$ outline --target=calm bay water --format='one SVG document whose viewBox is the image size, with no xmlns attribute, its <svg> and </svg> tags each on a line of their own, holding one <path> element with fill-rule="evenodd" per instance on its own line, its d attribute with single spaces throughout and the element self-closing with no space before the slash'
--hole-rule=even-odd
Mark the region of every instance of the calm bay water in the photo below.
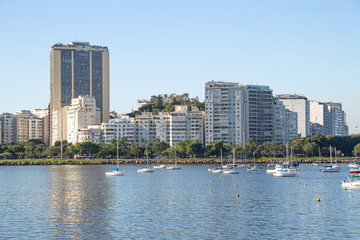
<svg viewBox="0 0 360 240">
<path fill-rule="evenodd" d="M 360 239 L 360 229 L 358 225 L 360 218 L 360 189 L 344 191 L 340 184 L 342 180 L 347 178 L 348 167 L 344 164 L 340 173 L 321 173 L 319 167 L 301 164 L 298 178 L 275 178 L 265 173 L 265 168 L 258 172 L 248 172 L 242 168 L 239 175 L 228 175 L 212 174 L 207 171 L 208 165 L 184 165 L 180 171 L 171 171 L 159 169 L 149 174 L 140 174 L 136 172 L 138 166 L 123 166 L 127 171 L 126 176 L 114 177 L 106 177 L 104 173 L 111 166 L 9 166 L 0 168 L 1 193 L 0 198 L 0 239 L 7 239 L 228 239 Z M 319 197 L 322 202 L 315 201 Z M 238 199 L 236 193 L 240 194 Z"/>
</svg>

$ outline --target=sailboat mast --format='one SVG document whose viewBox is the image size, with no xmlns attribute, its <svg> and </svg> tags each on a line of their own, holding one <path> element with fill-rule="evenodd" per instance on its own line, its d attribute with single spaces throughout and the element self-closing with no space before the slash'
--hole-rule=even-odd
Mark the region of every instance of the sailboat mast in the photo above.
<svg viewBox="0 0 360 240">
<path fill-rule="evenodd" d="M 233 148 L 233 167 L 235 167 L 235 148 Z"/>
<path fill-rule="evenodd" d="M 332 149 L 330 144 L 330 155 L 331 165 L 332 163 Z"/>
<path fill-rule="evenodd" d="M 119 140 L 119 126 L 117 126 L 117 142 L 116 140 L 117 146 L 117 168 L 118 168 L 119 154 L 119 146 L 118 148 Z"/>
<path fill-rule="evenodd" d="M 222 153 L 222 149 L 220 149 L 221 159 L 221 168 L 223 166 Z"/>
<path fill-rule="evenodd" d="M 291 161 L 290 167 L 292 167 L 292 163 L 293 151 L 293 146 L 291 146 L 291 153 L 290 157 Z"/>
</svg>

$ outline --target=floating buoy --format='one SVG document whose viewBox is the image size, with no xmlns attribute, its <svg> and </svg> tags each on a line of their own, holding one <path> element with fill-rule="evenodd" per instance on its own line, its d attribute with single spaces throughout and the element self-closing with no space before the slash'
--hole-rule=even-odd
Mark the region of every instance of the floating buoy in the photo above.
<svg viewBox="0 0 360 240">
<path fill-rule="evenodd" d="M 238 194 L 237 192 L 236 197 L 239 198 L 239 193 Z"/>
<path fill-rule="evenodd" d="M 320 198 L 317 198 L 317 202 L 320 202 Z"/>
<path fill-rule="evenodd" d="M 218 178 L 221 179 L 221 177 Z"/>
<path fill-rule="evenodd" d="M 235 189 L 237 186 L 238 185 L 234 185 Z"/>
<path fill-rule="evenodd" d="M 212 192 L 212 189 L 208 190 L 211 192 Z"/>
<path fill-rule="evenodd" d="M 344 188 L 345 192 L 347 189 L 345 186 Z"/>
</svg>

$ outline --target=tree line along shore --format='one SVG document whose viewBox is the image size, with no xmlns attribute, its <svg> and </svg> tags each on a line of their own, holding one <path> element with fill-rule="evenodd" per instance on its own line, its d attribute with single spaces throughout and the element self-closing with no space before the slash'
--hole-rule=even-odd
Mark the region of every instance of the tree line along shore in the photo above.
<svg viewBox="0 0 360 240">
<path fill-rule="evenodd" d="M 0 166 L 6 166 L 29 165 L 108 165 L 117 163 L 117 159 L 94 159 L 86 160 L 64 159 L 9 159 L 7 160 L 0 160 Z M 176 163 L 185 165 L 186 164 L 214 164 L 221 165 L 221 159 L 217 158 L 193 158 L 189 159 L 149 159 L 149 165 L 166 164 L 172 164 Z M 332 159 L 328 158 L 297 158 L 292 160 L 304 164 L 315 163 L 330 163 Z M 287 160 L 285 158 L 260 158 L 255 160 L 257 164 L 261 164 L 265 165 L 271 163 L 281 163 Z M 146 164 L 146 159 L 119 159 L 119 164 L 124 165 L 142 165 Z M 342 157 L 337 159 L 337 163 L 348 163 L 353 162 L 357 160 L 355 157 L 351 158 L 347 157 Z M 236 159 L 235 162 L 237 164 L 253 164 L 255 159 Z M 232 164 L 232 160 L 227 159 L 223 159 L 223 164 Z"/>
<path fill-rule="evenodd" d="M 286 145 L 288 145 L 288 157 L 292 149 L 294 158 L 301 159 L 309 159 L 318 157 L 323 158 L 329 158 L 331 153 L 332 157 L 346 157 L 350 159 L 360 154 L 360 135 L 354 135 L 343 137 L 335 137 L 331 135 L 316 135 L 311 137 L 294 139 L 286 144 L 280 144 L 274 141 L 257 144 L 254 138 L 249 138 L 245 144 L 224 143 L 219 141 L 210 143 L 205 147 L 201 142 L 197 141 L 192 142 L 187 140 L 179 142 L 173 147 L 168 144 L 157 139 L 151 142 L 147 142 L 143 139 L 139 142 L 134 142 L 130 143 L 124 138 L 117 140 L 113 139 L 108 145 L 103 142 L 97 143 L 87 142 L 83 142 L 72 144 L 66 141 L 60 142 L 56 142 L 54 146 L 47 146 L 39 140 L 31 140 L 25 143 L 16 143 L 0 145 L 0 160 L 15 159 L 24 162 L 24 159 L 73 159 L 77 156 L 88 156 L 105 162 L 109 159 L 116 159 L 118 155 L 124 161 L 129 161 L 133 162 L 140 161 L 148 156 L 153 161 L 165 161 L 161 159 L 171 159 L 178 158 L 198 162 L 198 159 L 210 159 L 205 162 L 212 161 L 222 155 L 224 159 L 232 158 L 233 150 L 237 159 L 264 159 L 285 158 L 286 154 Z"/>
</svg>

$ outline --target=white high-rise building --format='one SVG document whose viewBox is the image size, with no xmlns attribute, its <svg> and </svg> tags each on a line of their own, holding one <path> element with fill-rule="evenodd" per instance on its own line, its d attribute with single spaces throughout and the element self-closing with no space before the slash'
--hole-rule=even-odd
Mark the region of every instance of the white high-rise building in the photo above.
<svg viewBox="0 0 360 240">
<path fill-rule="evenodd" d="M 294 138 L 298 138 L 297 127 L 297 114 L 296 112 L 292 112 L 286 109 L 285 107 L 279 99 L 275 99 L 274 110 L 274 140 L 279 143 L 285 143 L 290 141 Z"/>
<path fill-rule="evenodd" d="M 299 133 L 301 137 L 306 137 L 311 135 L 310 114 L 310 104 L 306 97 L 302 96 L 288 94 L 284 94 L 282 95 L 277 95 L 276 98 L 278 98 L 285 106 L 285 108 L 293 112 L 297 112 L 298 122 L 298 133 Z"/>
<path fill-rule="evenodd" d="M 20 110 L 15 113 L 15 114 L 17 118 L 17 142 L 26 142 L 33 139 L 43 141 L 43 123 L 42 119 L 37 117 L 30 112 L 32 111 L 26 110 Z"/>
<path fill-rule="evenodd" d="M 293 112 L 289 110 L 286 109 L 285 113 L 286 121 L 286 125 L 285 138 L 285 142 L 288 142 L 295 138 L 301 137 L 300 136 L 298 133 L 298 114 L 297 112 Z"/>
<path fill-rule="evenodd" d="M 0 134 L 0 144 L 6 144 L 13 143 L 17 141 L 17 119 L 15 115 L 8 113 L 4 113 L 0 115 L 0 129 L 1 127 Z"/>
<path fill-rule="evenodd" d="M 345 114 L 342 108 L 342 103 L 335 103 L 329 102 L 327 103 L 315 101 L 310 101 L 310 119 L 312 126 L 312 135 L 317 135 L 315 134 L 319 133 L 323 135 L 327 135 L 330 134 L 336 136 L 348 136 L 347 130 L 347 126 L 345 118 Z"/>
<path fill-rule="evenodd" d="M 145 140 L 147 144 L 148 143 L 152 142 L 156 137 L 156 124 L 153 117 L 152 113 L 146 112 L 144 112 L 140 115 L 136 115 L 135 118 L 136 128 L 135 137 L 137 138 L 134 140 L 140 144 L 142 140 Z"/>
<path fill-rule="evenodd" d="M 329 117 L 328 105 L 325 103 L 312 100 L 310 100 L 310 120 L 312 128 L 312 132 L 311 135 L 315 135 L 319 133 L 323 135 L 325 135 L 329 134 Z"/>
<path fill-rule="evenodd" d="M 222 141 L 225 143 L 244 143 L 249 138 L 254 138 L 259 145 L 264 142 L 273 140 L 274 131 L 273 127 L 273 100 L 272 91 L 268 86 L 250 85 L 242 85 L 238 83 L 230 82 L 218 82 L 212 81 L 206 83 L 205 88 L 205 144 L 207 145 L 212 142 L 217 141 Z"/>
<path fill-rule="evenodd" d="M 96 102 L 95 97 L 83 96 L 79 96 L 78 98 L 72 99 L 71 104 L 68 109 L 67 114 L 67 141 L 71 143 L 81 142 L 78 137 L 79 136 L 79 132 L 85 130 L 83 129 L 88 129 L 89 124 L 90 125 L 100 124 L 100 110 L 96 106 Z"/>
<path fill-rule="evenodd" d="M 342 104 L 340 103 L 336 103 L 330 102 L 326 104 L 328 104 L 329 118 L 329 134 L 336 136 L 347 136 L 346 129 L 344 133 L 344 131 L 346 123 L 345 120 L 345 114 L 343 110 L 342 109 Z"/>
<path fill-rule="evenodd" d="M 43 124 L 42 128 L 43 134 L 43 139 L 42 141 L 46 144 L 44 145 L 49 146 L 50 142 L 50 118 L 49 109 L 48 108 L 44 109 L 36 109 L 31 113 L 42 120 L 42 124 Z"/>
<path fill-rule="evenodd" d="M 170 112 L 169 123 L 169 140 L 168 144 L 173 147 L 178 143 L 185 140 L 194 141 L 198 141 L 204 144 L 203 133 L 203 119 L 204 113 L 195 108 L 191 109 L 189 112 L 187 106 L 175 106 L 175 112 Z"/>
</svg>

